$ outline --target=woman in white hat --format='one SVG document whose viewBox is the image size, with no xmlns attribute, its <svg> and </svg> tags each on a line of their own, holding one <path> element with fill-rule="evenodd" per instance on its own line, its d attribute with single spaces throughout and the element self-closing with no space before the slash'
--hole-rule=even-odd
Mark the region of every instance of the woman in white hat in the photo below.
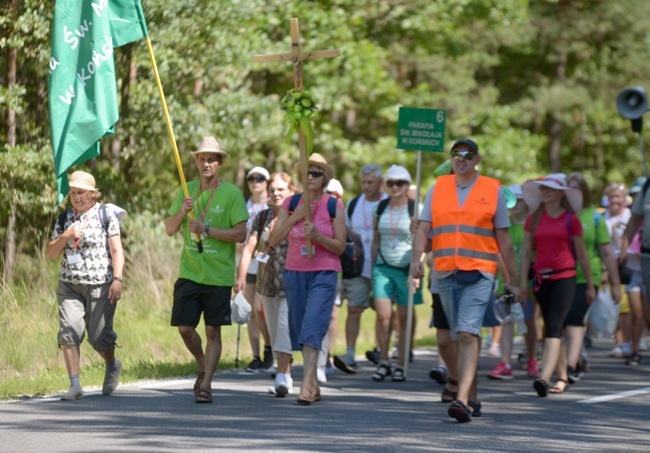
<svg viewBox="0 0 650 453">
<path fill-rule="evenodd" d="M 586 297 L 587 304 L 596 298 L 593 279 L 583 237 L 583 228 L 577 215 L 582 209 L 582 196 L 581 191 L 567 187 L 565 174 L 558 173 L 548 175 L 542 179 L 526 182 L 522 188 L 525 201 L 533 212 L 526 220 L 521 265 L 520 287 L 526 289 L 532 252 L 536 251 L 532 269 L 534 276 L 533 289 L 544 319 L 545 339 L 540 377 L 536 379 L 533 386 L 540 397 L 545 397 L 550 393 L 562 393 L 568 385 L 567 368 L 557 369 L 557 381 L 550 391 L 548 382 L 557 366 L 560 355 L 564 323 L 571 307 L 576 290 L 576 267 L 578 262 L 584 271 L 587 280 Z M 522 292 L 521 303 L 526 294 Z"/>
<path fill-rule="evenodd" d="M 381 359 L 379 366 L 372 376 L 374 381 L 383 381 L 392 374 L 392 381 L 400 382 L 405 380 L 404 370 L 406 341 L 413 341 L 406 336 L 406 323 L 408 311 L 409 286 L 407 282 L 410 271 L 412 245 L 411 218 L 414 214 L 415 202 L 407 196 L 412 180 L 409 171 L 402 166 L 392 165 L 385 175 L 387 190 L 389 197 L 378 204 L 374 222 L 374 232 L 372 248 L 372 277 L 374 305 L 377 315 L 377 334 Z M 390 326 L 393 298 L 396 302 L 399 322 L 398 347 L 398 362 L 394 371 L 391 367 L 389 355 Z M 413 298 L 413 305 L 422 304 L 421 288 L 417 288 Z M 415 311 L 413 311 L 413 325 L 415 325 Z"/>
<path fill-rule="evenodd" d="M 117 303 L 121 296 L 124 258 L 117 217 L 100 208 L 97 200 L 101 195 L 95 184 L 94 176 L 82 171 L 76 171 L 69 176 L 71 209 L 66 211 L 56 223 L 51 242 L 47 245 L 46 256 L 52 260 L 62 256 L 57 292 L 60 327 L 58 335 L 58 343 L 62 349 L 70 381 L 70 389 L 60 398 L 65 401 L 78 400 L 84 396 L 79 376 L 80 366 L 80 345 L 88 330 L 88 341 L 104 360 L 106 369 L 102 391 L 104 395 L 110 395 L 117 387 L 122 366 L 114 354 L 117 335 L 113 329 L 113 320 Z"/>
<path fill-rule="evenodd" d="M 269 245 L 276 246 L 288 237 L 289 244 L 283 280 L 289 311 L 290 336 L 293 350 L 302 350 L 304 374 L 298 404 L 308 405 L 321 399 L 317 376 L 318 353 L 329 327 L 333 305 L 336 296 L 337 274 L 342 271 L 339 255 L 344 252 L 346 239 L 345 216 L 342 202 L 325 193 L 327 185 L 334 175 L 333 169 L 319 153 L 312 153 L 308 161 L 308 172 L 307 181 L 302 180 L 298 164 L 294 167 L 298 180 L 309 193 L 311 222 L 304 221 L 304 199 L 295 195 L 285 200 L 278 214 L 278 219 L 269 239 Z M 312 250 L 310 259 L 307 247 L 306 237 L 311 238 Z"/>
</svg>

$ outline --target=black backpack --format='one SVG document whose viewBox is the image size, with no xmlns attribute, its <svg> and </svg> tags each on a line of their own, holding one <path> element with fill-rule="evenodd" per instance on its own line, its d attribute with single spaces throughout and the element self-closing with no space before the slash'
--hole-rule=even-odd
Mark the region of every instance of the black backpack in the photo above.
<svg viewBox="0 0 650 453">
<path fill-rule="evenodd" d="M 109 218 L 107 212 L 106 205 L 103 203 L 101 203 L 98 212 L 98 217 L 103 229 L 106 234 L 108 233 L 109 223 Z M 68 209 L 59 216 L 57 220 L 57 224 L 60 230 L 64 231 L 65 222 L 67 215 Z"/>
<path fill-rule="evenodd" d="M 345 280 L 357 277 L 362 274 L 364 263 L 364 254 L 362 241 L 360 236 L 346 226 L 346 246 L 344 251 L 340 256 L 340 260 L 342 268 L 342 276 Z M 330 197 L 327 204 L 328 213 L 332 222 L 336 216 L 336 198 Z M 289 206 L 289 212 L 292 213 L 298 204 L 302 194 L 297 194 L 292 196 Z"/>
</svg>

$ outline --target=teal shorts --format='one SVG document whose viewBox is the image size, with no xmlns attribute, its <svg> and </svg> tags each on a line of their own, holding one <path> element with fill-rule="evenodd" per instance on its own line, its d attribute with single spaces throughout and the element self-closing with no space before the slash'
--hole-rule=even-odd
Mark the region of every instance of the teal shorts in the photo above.
<svg viewBox="0 0 650 453">
<path fill-rule="evenodd" d="M 394 300 L 399 306 L 408 306 L 408 277 L 410 268 L 404 270 L 395 268 L 382 264 L 375 264 L 373 268 L 372 275 L 373 298 L 377 299 L 382 298 Z M 414 294 L 413 301 L 414 305 L 422 304 L 421 286 Z"/>
</svg>

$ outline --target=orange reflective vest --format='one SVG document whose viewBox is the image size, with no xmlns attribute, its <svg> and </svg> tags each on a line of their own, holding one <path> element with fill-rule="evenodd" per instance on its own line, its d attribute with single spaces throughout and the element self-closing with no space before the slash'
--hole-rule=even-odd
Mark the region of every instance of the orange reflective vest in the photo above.
<svg viewBox="0 0 650 453">
<path fill-rule="evenodd" d="M 478 270 L 496 274 L 498 261 L 499 249 L 494 228 L 493 219 L 496 212 L 501 184 L 498 180 L 479 175 L 462 207 L 459 204 L 455 175 L 445 175 L 437 179 L 431 203 L 432 223 L 432 249 L 434 256 L 434 269 L 439 272 L 461 270 Z"/>
</svg>

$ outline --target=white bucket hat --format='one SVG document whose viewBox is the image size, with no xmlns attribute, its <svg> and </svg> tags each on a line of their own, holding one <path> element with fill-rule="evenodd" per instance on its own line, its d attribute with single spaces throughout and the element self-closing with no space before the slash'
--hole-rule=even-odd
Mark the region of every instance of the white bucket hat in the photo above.
<svg viewBox="0 0 650 453">
<path fill-rule="evenodd" d="M 579 190 L 570 188 L 567 186 L 565 173 L 555 173 L 548 175 L 541 179 L 529 181 L 523 184 L 522 189 L 523 193 L 523 197 L 527 205 L 534 211 L 541 204 L 541 193 L 539 189 L 542 185 L 551 189 L 564 191 L 568 202 L 574 212 L 577 213 L 582 210 L 582 194 Z"/>
<path fill-rule="evenodd" d="M 215 153 L 219 154 L 223 156 L 223 158 L 227 157 L 228 153 L 221 148 L 220 142 L 217 138 L 210 136 L 206 137 L 203 137 L 200 143 L 198 150 L 190 153 L 194 157 L 200 153 Z"/>
<path fill-rule="evenodd" d="M 391 180 L 398 181 L 407 181 L 410 185 L 412 182 L 411 175 L 405 167 L 396 165 L 392 165 L 388 170 L 385 175 L 385 180 L 387 181 Z"/>
</svg>

